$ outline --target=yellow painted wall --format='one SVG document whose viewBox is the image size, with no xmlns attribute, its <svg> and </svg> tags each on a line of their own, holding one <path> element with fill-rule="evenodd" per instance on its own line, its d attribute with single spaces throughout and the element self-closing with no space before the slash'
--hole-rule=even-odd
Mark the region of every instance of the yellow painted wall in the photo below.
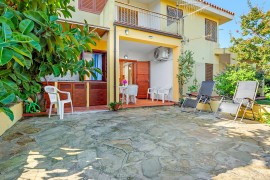
<svg viewBox="0 0 270 180">
<path fill-rule="evenodd" d="M 214 55 L 214 51 L 218 46 L 218 39 L 216 43 L 205 39 L 205 18 L 215 21 L 218 23 L 218 19 L 215 17 L 207 15 L 203 13 L 196 13 L 186 17 L 184 21 L 185 21 L 184 26 L 184 37 L 190 41 L 186 42 L 183 47 L 184 50 L 191 50 L 194 54 L 194 59 L 196 63 L 193 70 L 194 74 L 187 85 L 184 86 L 184 92 L 187 92 L 187 87 L 191 85 L 195 76 L 199 82 L 204 81 L 205 79 L 205 63 L 210 63 L 214 65 L 214 75 L 218 73 L 220 68 L 219 65 L 219 61 L 218 56 Z M 171 1 L 165 0 L 161 0 L 161 13 L 166 14 L 167 10 L 167 5 L 171 6 L 176 7 L 176 3 Z M 180 7 L 183 11 L 184 15 L 194 12 L 196 10 L 188 9 L 184 9 Z"/>
<path fill-rule="evenodd" d="M 23 103 L 21 102 L 17 104 L 15 104 L 15 105 L 11 107 L 11 109 L 14 114 L 14 119 L 12 122 L 7 115 L 2 112 L 0 112 L 0 136 L 7 130 L 11 127 L 19 120 L 22 118 L 23 110 Z"/>
<path fill-rule="evenodd" d="M 75 12 L 70 13 L 72 14 L 72 18 L 70 19 L 68 20 L 70 20 L 83 23 L 85 19 L 89 24 L 96 25 L 100 26 L 101 25 L 100 21 L 101 17 L 100 16 L 102 15 L 99 15 L 83 11 L 79 10 L 78 5 L 78 0 L 74 0 L 76 1 L 71 1 L 70 5 L 75 7 Z"/>
<path fill-rule="evenodd" d="M 130 6 L 131 5 L 142 8 L 147 9 L 148 9 L 148 4 L 144 3 L 137 2 L 133 0 L 134 1 L 130 0 L 132 1 L 128 0 L 118 0 L 118 2 L 120 2 L 128 4 L 128 2 Z"/>
<path fill-rule="evenodd" d="M 107 51 L 107 41 L 103 40 L 98 40 L 100 41 L 96 41 L 96 46 L 95 46 L 91 44 L 90 43 L 90 47 L 93 49 L 91 50 L 98 50 Z"/>
<path fill-rule="evenodd" d="M 71 20 L 77 22 L 84 23 L 84 20 L 86 20 L 89 24 L 97 26 L 108 27 L 109 27 L 112 25 L 110 20 L 114 18 L 114 5 L 115 1 L 113 0 L 108 0 L 103 10 L 100 14 L 96 14 L 80 10 L 78 6 L 79 6 L 79 1 L 77 0 L 70 2 L 70 5 L 75 7 L 75 12 L 71 12 L 72 16 L 72 18 L 68 18 L 68 20 Z M 60 17 L 63 19 L 64 19 L 64 17 Z"/>
<path fill-rule="evenodd" d="M 187 92 L 187 87 L 191 85 L 195 76 L 199 82 L 205 80 L 205 63 L 210 63 L 214 65 L 214 74 L 217 74 L 220 70 L 219 57 L 214 54 L 214 49 L 218 48 L 218 43 L 206 40 L 205 39 L 205 18 L 207 18 L 218 22 L 218 17 L 207 15 L 203 13 L 197 13 L 185 18 L 184 36 L 190 41 L 186 43 L 182 49 L 186 50 L 190 50 L 194 52 L 194 58 L 196 62 L 194 69 L 194 75 L 188 84 L 184 86 L 184 92 Z M 115 16 L 115 0 L 108 0 L 108 1 L 102 13 L 98 15 L 78 10 L 78 1 L 72 2 L 72 5 L 75 5 L 76 11 L 73 15 L 72 21 L 83 22 L 85 18 L 89 24 L 91 24 L 110 28 L 108 35 L 99 42 L 96 47 L 91 46 L 94 49 L 107 50 L 107 69 L 108 91 L 108 102 L 113 101 L 114 69 L 114 35 L 113 24 Z M 180 40 L 178 39 L 168 37 L 151 33 L 130 29 L 130 33 L 127 37 L 123 31 L 127 28 L 117 27 L 117 33 L 116 42 L 117 46 L 116 50 L 117 64 L 116 63 L 117 73 L 116 81 L 118 84 L 119 72 L 118 60 L 119 58 L 119 40 L 126 40 L 168 47 L 173 48 L 174 58 L 174 68 L 173 77 L 176 78 L 177 70 L 175 65 L 177 65 L 176 60 L 180 53 Z M 162 14 L 167 14 L 167 5 L 174 6 L 176 5 L 175 1 L 167 0 L 160 0 L 160 5 L 156 2 L 150 4 L 133 1 L 123 0 L 118 0 L 118 1 L 131 4 L 132 5 L 146 9 L 153 10 L 150 8 L 156 8 Z M 190 9 L 183 9 L 184 15 L 194 11 Z M 177 100 L 178 96 L 174 92 L 173 99 Z M 174 88 L 178 86 L 177 82 L 174 78 Z M 153 36 L 153 39 L 149 39 L 149 35 Z M 165 21 L 162 23 L 166 23 L 166 19 Z"/>
</svg>

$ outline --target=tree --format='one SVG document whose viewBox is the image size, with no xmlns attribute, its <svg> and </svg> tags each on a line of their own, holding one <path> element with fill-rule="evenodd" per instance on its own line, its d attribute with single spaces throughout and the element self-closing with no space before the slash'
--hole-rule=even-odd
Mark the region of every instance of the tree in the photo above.
<svg viewBox="0 0 270 180">
<path fill-rule="evenodd" d="M 193 58 L 193 52 L 189 50 L 186 50 L 180 57 L 179 55 L 178 62 L 178 73 L 177 75 L 179 87 L 180 100 L 180 102 L 183 96 L 183 85 L 187 83 L 190 78 L 192 77 L 193 73 L 193 67 L 195 63 L 194 59 Z"/>
<path fill-rule="evenodd" d="M 215 87 L 218 94 L 224 96 L 228 97 L 232 97 L 234 94 L 237 84 L 238 81 L 256 80 L 256 69 L 249 64 L 245 63 L 241 63 L 241 64 L 232 65 L 228 65 L 225 70 L 214 77 L 215 83 Z"/>
<path fill-rule="evenodd" d="M 69 6 L 71 0 L 26 0 L 22 1 L 14 0 L 0 0 L 0 90 L 0 110 L 8 115 L 12 121 L 14 117 L 7 105 L 16 101 L 18 97 L 24 100 L 30 96 L 41 92 L 41 85 L 40 78 L 52 74 L 55 76 L 63 76 L 69 71 L 73 74 L 78 72 L 82 76 L 91 74 L 95 77 L 95 71 L 102 72 L 93 66 L 93 61 L 79 60 L 80 54 L 85 50 L 91 51 L 90 44 L 96 45 L 94 39 L 97 39 L 97 34 L 90 32 L 87 23 L 82 27 L 71 28 L 66 22 L 64 28 L 62 24 L 57 22 L 60 15 L 66 18 L 71 18 L 71 11 L 74 11 L 74 7 Z"/>
<path fill-rule="evenodd" d="M 252 1 L 248 0 L 248 4 L 250 9 L 249 13 L 241 16 L 241 29 L 242 29 L 240 38 L 232 37 L 231 41 L 233 44 L 230 50 L 238 55 L 236 60 L 240 62 L 244 62 L 255 63 L 258 70 L 263 70 L 267 74 L 269 74 L 270 50 L 270 9 L 266 12 L 256 6 L 252 6 L 251 2 Z"/>
</svg>

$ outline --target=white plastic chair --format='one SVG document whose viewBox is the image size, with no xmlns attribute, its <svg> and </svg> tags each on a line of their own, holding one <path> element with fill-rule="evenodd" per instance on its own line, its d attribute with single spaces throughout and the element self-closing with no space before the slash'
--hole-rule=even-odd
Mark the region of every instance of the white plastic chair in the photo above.
<svg viewBox="0 0 270 180">
<path fill-rule="evenodd" d="M 167 97 L 168 102 L 169 100 L 169 96 L 171 89 L 171 87 L 167 88 L 161 88 L 157 90 L 157 99 L 158 101 L 160 96 L 161 96 L 162 102 L 163 104 L 165 101 L 165 97 Z"/>
<path fill-rule="evenodd" d="M 148 88 L 147 93 L 147 100 L 149 97 L 150 94 L 150 97 L 152 100 L 153 101 L 157 95 L 158 88 L 152 87 L 154 88 Z"/>
<path fill-rule="evenodd" d="M 136 99 L 138 92 L 138 85 L 128 85 L 125 91 L 126 100 L 126 104 L 130 104 L 129 103 L 130 98 L 132 102 L 136 104 Z"/>
<path fill-rule="evenodd" d="M 62 91 L 53 86 L 45 86 L 44 88 L 45 92 L 47 92 L 49 96 L 50 100 L 51 104 L 50 102 L 49 118 L 50 118 L 53 104 L 57 104 L 58 105 L 57 112 L 60 116 L 60 119 L 63 119 L 64 115 L 64 104 L 67 103 L 71 103 L 72 114 L 73 112 L 73 106 L 71 98 L 70 92 Z M 59 93 L 67 94 L 67 99 L 63 100 L 60 99 Z"/>
</svg>

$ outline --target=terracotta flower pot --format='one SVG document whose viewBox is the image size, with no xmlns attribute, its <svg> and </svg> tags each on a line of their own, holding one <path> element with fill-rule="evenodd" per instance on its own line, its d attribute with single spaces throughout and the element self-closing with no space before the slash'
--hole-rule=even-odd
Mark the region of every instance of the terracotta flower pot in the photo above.
<svg viewBox="0 0 270 180">
<path fill-rule="evenodd" d="M 116 104 L 113 109 L 113 111 L 118 111 L 120 106 L 119 104 Z"/>
</svg>

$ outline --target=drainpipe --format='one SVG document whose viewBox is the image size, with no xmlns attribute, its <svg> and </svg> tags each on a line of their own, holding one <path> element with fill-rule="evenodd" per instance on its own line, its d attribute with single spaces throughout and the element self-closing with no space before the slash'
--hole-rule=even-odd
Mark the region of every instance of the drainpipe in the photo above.
<svg viewBox="0 0 270 180">
<path fill-rule="evenodd" d="M 114 102 L 116 102 L 116 26 L 114 23 Z"/>
</svg>

